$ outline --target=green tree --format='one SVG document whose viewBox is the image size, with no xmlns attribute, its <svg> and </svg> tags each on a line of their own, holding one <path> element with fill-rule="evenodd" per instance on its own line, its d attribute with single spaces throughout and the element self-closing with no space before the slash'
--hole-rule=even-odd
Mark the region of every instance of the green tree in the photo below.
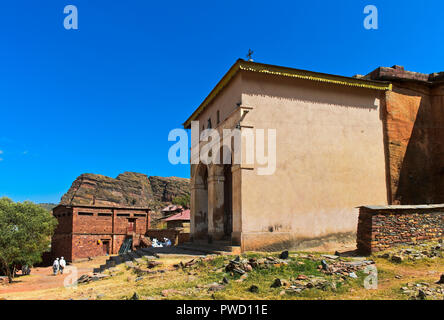
<svg viewBox="0 0 444 320">
<path fill-rule="evenodd" d="M 50 244 L 51 238 L 57 224 L 57 220 L 52 215 L 52 214 L 43 208 L 31 202 L 15 203 L 11 200 L 7 198 L 0 198 L 0 266 L 9 278 L 9 282 L 12 282 L 13 274 L 12 269 L 15 264 L 32 265 L 41 261 L 42 253 L 47 250 Z"/>
<path fill-rule="evenodd" d="M 190 195 L 185 195 L 181 196 L 173 198 L 172 203 L 176 205 L 180 205 L 184 207 L 189 208 L 190 206 Z"/>
</svg>

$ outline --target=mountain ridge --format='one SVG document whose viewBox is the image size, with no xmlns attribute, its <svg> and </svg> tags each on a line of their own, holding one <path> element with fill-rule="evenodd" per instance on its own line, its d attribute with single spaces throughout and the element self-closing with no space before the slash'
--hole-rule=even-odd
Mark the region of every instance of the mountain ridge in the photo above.
<svg viewBox="0 0 444 320">
<path fill-rule="evenodd" d="M 141 173 L 131 172 L 124 172 L 113 178 L 98 174 L 85 173 L 76 178 L 67 193 L 62 196 L 60 204 L 65 205 L 86 205 L 109 206 L 121 206 L 150 207 L 154 210 L 166 203 L 170 203 L 175 197 L 190 195 L 190 180 L 186 178 L 149 176 Z"/>
</svg>

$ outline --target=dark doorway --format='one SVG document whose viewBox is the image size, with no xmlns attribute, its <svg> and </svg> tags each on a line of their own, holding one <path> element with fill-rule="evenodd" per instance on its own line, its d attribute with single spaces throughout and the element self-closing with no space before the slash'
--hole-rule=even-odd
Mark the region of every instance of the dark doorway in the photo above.
<svg viewBox="0 0 444 320">
<path fill-rule="evenodd" d="M 230 240 L 233 228 L 232 225 L 232 176 L 231 165 L 224 165 L 224 222 L 224 233 L 225 239 Z"/>
<path fill-rule="evenodd" d="M 127 231 L 130 232 L 128 233 L 135 232 L 136 228 L 136 219 L 128 219 L 128 227 Z"/>
<path fill-rule="evenodd" d="M 102 240 L 102 244 L 103 252 L 105 255 L 109 255 L 110 253 L 110 241 L 108 240 Z"/>
</svg>

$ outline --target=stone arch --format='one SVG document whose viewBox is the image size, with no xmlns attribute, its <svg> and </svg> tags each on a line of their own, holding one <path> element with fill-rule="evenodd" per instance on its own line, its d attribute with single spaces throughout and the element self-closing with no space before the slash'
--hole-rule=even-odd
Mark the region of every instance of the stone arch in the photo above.
<svg viewBox="0 0 444 320">
<path fill-rule="evenodd" d="M 209 171 L 207 166 L 203 164 L 197 164 L 194 169 L 194 175 L 192 175 L 191 184 L 191 231 L 193 239 L 199 240 L 208 238 L 208 171 Z"/>
</svg>

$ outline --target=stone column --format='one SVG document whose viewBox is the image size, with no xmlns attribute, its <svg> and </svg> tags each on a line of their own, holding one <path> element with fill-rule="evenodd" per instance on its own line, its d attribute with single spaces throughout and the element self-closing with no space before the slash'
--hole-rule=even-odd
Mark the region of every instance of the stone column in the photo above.
<svg viewBox="0 0 444 320">
<path fill-rule="evenodd" d="M 224 183 L 223 166 L 216 165 L 212 165 L 209 170 L 208 185 L 208 226 L 209 240 L 221 240 L 224 236 Z"/>
<path fill-rule="evenodd" d="M 233 225 L 232 240 L 232 245 L 241 245 L 242 220 L 241 209 L 241 174 L 242 170 L 240 165 L 233 165 L 231 171 L 232 169 L 232 206 L 233 204 L 232 213 L 232 221 Z"/>
<path fill-rule="evenodd" d="M 197 183 L 191 185 L 191 208 L 190 217 L 191 221 L 190 226 L 190 231 L 192 240 L 206 239 L 208 232 L 208 222 L 207 218 L 208 210 L 208 190 L 206 189 L 204 184 L 195 184 Z"/>
</svg>

